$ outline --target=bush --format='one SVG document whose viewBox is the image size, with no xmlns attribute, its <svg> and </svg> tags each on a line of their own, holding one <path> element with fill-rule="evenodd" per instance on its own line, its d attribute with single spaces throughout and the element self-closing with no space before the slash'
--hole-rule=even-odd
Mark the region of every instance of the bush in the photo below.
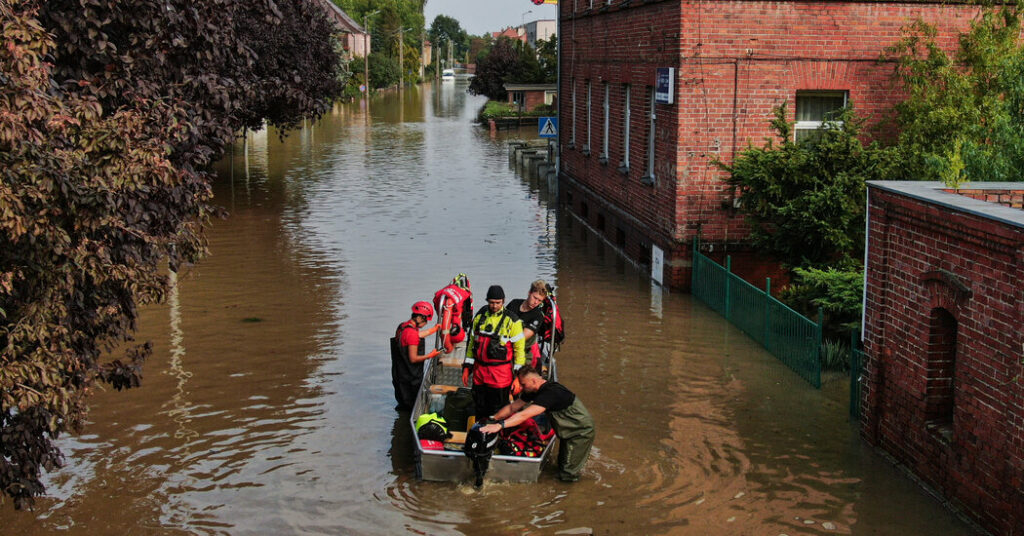
<svg viewBox="0 0 1024 536">
<path fill-rule="evenodd" d="M 850 107 L 842 111 L 824 126 L 813 140 L 793 142 L 792 124 L 788 122 L 785 104 L 777 108 L 771 125 L 778 139 L 769 139 L 762 148 L 747 147 L 731 164 L 715 163 L 730 174 L 728 183 L 738 189 L 741 196 L 740 210 L 751 225 L 751 241 L 757 249 L 770 255 L 788 266 L 827 265 L 860 258 L 864 243 L 865 181 L 889 178 L 895 163 L 894 152 L 873 143 L 865 145 L 858 139 L 863 122 Z"/>
<path fill-rule="evenodd" d="M 797 311 L 812 319 L 817 318 L 817 308 L 821 308 L 825 317 L 825 338 L 840 339 L 852 330 L 860 330 L 863 289 L 863 269 L 858 266 L 820 269 L 814 268 L 797 268 L 793 270 L 795 277 L 794 283 L 784 290 L 781 295 L 781 300 Z"/>
<path fill-rule="evenodd" d="M 848 345 L 838 341 L 826 340 L 822 345 L 820 349 L 820 356 L 822 369 L 832 371 L 841 371 L 849 369 L 849 365 L 850 349 Z"/>
</svg>

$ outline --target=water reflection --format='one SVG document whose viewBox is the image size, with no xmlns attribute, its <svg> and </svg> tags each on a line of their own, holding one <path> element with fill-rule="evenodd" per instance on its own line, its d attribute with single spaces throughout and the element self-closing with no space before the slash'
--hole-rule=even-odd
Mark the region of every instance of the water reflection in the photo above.
<svg viewBox="0 0 1024 536">
<path fill-rule="evenodd" d="M 209 229 L 211 257 L 178 275 L 166 305 L 144 310 L 139 338 L 155 342 L 142 390 L 97 395 L 87 434 L 62 440 L 72 465 L 48 478 L 50 494 L 34 513 L 0 512 L 0 522 L 11 533 L 296 534 L 484 534 L 503 533 L 702 534 L 966 534 L 970 531 L 861 444 L 846 421 L 841 384 L 816 392 L 715 314 L 684 296 L 666 293 L 573 218 L 558 213 L 544 180 L 517 177 L 508 164 L 506 139 L 534 132 L 491 134 L 469 124 L 484 102 L 459 86 L 421 87 L 336 107 L 320 121 L 280 139 L 276 132 L 251 132 L 218 167 L 215 199 L 232 214 Z M 510 298 L 522 296 L 538 276 L 556 284 L 569 335 L 558 362 L 561 379 L 584 400 L 598 424 L 598 437 L 582 482 L 563 485 L 548 470 L 535 485 L 486 484 L 484 488 L 416 481 L 407 422 L 393 411 L 387 341 L 413 301 L 426 298 L 458 272 L 468 272 L 478 293 L 492 283 L 502 284 Z"/>
</svg>

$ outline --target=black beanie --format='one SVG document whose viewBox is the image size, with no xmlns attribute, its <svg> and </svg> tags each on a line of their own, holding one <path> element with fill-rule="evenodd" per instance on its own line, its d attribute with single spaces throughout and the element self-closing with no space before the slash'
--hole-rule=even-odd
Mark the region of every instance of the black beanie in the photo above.
<svg viewBox="0 0 1024 536">
<path fill-rule="evenodd" d="M 493 285 L 489 287 L 486 296 L 486 300 L 499 300 L 497 299 L 505 300 L 505 295 L 503 289 L 500 285 Z"/>
</svg>

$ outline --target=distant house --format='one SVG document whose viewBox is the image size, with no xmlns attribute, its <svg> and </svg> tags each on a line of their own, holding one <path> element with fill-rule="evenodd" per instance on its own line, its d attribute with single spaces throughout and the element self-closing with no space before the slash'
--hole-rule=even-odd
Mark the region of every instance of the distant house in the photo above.
<svg viewBox="0 0 1024 536">
<path fill-rule="evenodd" d="M 520 26 L 521 27 L 512 27 L 506 28 L 499 32 L 492 32 L 492 37 L 496 40 L 503 37 L 524 42 L 525 43 L 529 41 L 524 27 Z"/>
<path fill-rule="evenodd" d="M 503 85 L 508 94 L 508 103 L 521 112 L 529 112 L 535 110 L 538 106 L 545 105 L 553 105 L 557 94 L 557 85 L 553 83 L 549 84 L 521 84 L 507 83 Z"/>
<path fill-rule="evenodd" d="M 370 35 L 344 11 L 330 0 L 313 0 L 324 9 L 328 17 L 338 29 L 343 48 L 351 57 L 363 57 L 371 52 L 371 42 Z"/>
</svg>

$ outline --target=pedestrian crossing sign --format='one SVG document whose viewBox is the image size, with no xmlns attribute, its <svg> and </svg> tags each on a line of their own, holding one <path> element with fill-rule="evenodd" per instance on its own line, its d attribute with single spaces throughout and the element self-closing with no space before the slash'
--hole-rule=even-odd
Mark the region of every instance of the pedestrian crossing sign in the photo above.
<svg viewBox="0 0 1024 536">
<path fill-rule="evenodd" d="M 557 127 L 557 117 L 541 117 L 539 120 L 539 136 L 543 138 L 552 138 L 557 137 L 558 128 Z"/>
</svg>

